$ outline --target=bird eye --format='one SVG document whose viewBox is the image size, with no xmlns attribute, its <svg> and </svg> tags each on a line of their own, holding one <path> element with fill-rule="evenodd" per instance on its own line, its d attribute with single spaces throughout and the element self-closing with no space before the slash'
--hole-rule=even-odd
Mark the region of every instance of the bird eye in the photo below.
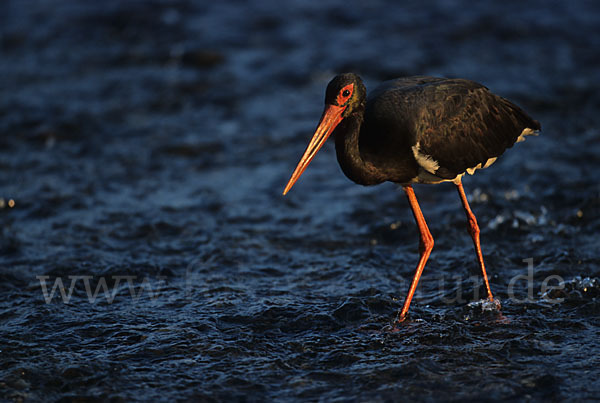
<svg viewBox="0 0 600 403">
<path fill-rule="evenodd" d="M 353 84 L 349 84 L 339 90 L 336 101 L 337 105 L 343 106 L 347 103 L 349 99 L 353 92 L 354 86 Z"/>
</svg>

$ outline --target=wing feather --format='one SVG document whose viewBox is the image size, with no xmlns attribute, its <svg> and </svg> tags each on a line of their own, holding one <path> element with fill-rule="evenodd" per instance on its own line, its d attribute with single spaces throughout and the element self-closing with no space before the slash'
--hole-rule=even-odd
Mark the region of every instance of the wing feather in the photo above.
<svg viewBox="0 0 600 403">
<path fill-rule="evenodd" d="M 361 149 L 374 162 L 389 171 L 389 176 L 400 182 L 414 180 L 416 175 L 426 183 L 453 179 L 467 171 L 471 173 L 475 169 L 488 166 L 508 148 L 528 134 L 535 134 L 540 128 L 540 124 L 511 102 L 490 92 L 486 87 L 470 80 L 417 76 L 384 82 L 368 95 L 365 113 L 365 136 L 361 136 Z"/>
<path fill-rule="evenodd" d="M 521 109 L 509 101 L 490 92 L 486 87 L 468 80 L 453 79 L 437 83 L 424 88 L 421 94 L 421 104 L 419 110 L 419 118 L 415 122 L 415 134 L 420 153 L 436 161 L 439 167 L 433 174 L 442 178 L 451 179 L 473 168 L 484 167 L 489 161 L 498 157 L 508 148 L 512 146 L 526 129 L 533 131 L 541 130 L 539 123 L 531 118 Z"/>
</svg>

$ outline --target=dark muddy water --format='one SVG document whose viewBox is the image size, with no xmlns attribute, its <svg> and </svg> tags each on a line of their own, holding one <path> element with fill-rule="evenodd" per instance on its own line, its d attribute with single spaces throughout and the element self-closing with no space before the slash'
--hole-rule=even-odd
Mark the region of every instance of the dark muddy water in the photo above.
<svg viewBox="0 0 600 403">
<path fill-rule="evenodd" d="M 294 400 L 350 401 L 439 400 L 595 400 L 600 394 L 600 240 L 600 128 L 600 5 L 594 1 L 462 2 L 449 1 L 367 2 L 301 1 L 225 2 L 145 1 L 13 1 L 0 2 L 0 398 L 7 401 Z M 418 235 L 403 193 L 393 183 L 365 189 L 347 180 L 337 165 L 332 144 L 327 145 L 287 197 L 280 195 L 321 114 L 325 86 L 334 74 L 348 70 L 361 74 L 368 88 L 387 78 L 419 74 L 468 77 L 515 101 L 543 124 L 542 135 L 512 147 L 494 166 L 463 181 L 482 228 L 482 243 L 493 290 L 502 303 L 502 311 L 487 311 L 477 302 L 483 291 L 460 203 L 452 184 L 414 187 L 436 243 L 407 320 L 395 334 L 387 330 L 403 300 L 417 260 Z"/>
</svg>

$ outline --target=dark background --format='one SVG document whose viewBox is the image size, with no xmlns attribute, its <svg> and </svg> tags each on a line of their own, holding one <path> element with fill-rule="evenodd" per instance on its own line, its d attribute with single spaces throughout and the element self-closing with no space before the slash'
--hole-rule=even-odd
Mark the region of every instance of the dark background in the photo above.
<svg viewBox="0 0 600 403">
<path fill-rule="evenodd" d="M 368 1 L 251 1 L 0 1 L 0 397 L 9 401 L 182 400 L 398 400 L 593 400 L 599 395 L 600 195 L 598 172 L 600 157 L 600 3 L 593 1 Z M 386 78 L 422 74 L 469 78 L 516 102 L 542 123 L 543 134 L 513 147 L 491 168 L 465 178 L 464 184 L 482 229 L 482 243 L 494 293 L 502 301 L 502 312 L 486 312 L 478 303 L 477 266 L 458 197 L 451 184 L 415 187 L 436 243 L 406 323 L 394 334 L 387 330 L 403 300 L 417 260 L 418 235 L 403 193 L 393 183 L 367 189 L 353 184 L 339 171 L 331 143 L 326 146 L 288 196 L 280 195 L 323 110 L 324 87 L 335 74 L 347 71 L 360 73 L 369 89 Z M 563 302 L 550 304 L 541 292 L 543 281 L 553 274 L 565 281 L 547 295 Z M 108 301 L 102 291 L 90 303 L 84 281 L 92 291 L 104 283 L 116 294 Z M 42 284 L 49 290 L 61 280 L 70 302 L 62 301 L 59 286 L 46 304 Z M 523 259 L 533 259 L 531 291 L 523 277 L 529 272 Z"/>
</svg>

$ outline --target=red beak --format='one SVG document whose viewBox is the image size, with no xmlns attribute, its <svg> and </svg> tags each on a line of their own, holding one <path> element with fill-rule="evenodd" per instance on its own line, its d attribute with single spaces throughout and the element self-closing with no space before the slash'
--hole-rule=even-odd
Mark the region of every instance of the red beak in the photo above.
<svg viewBox="0 0 600 403">
<path fill-rule="evenodd" d="M 342 114 L 346 107 L 342 107 L 334 105 L 327 105 L 323 113 L 318 126 L 310 142 L 300 160 L 286 186 L 283 192 L 283 196 L 288 192 L 306 169 L 316 154 L 336 127 L 343 119 Z"/>
</svg>

